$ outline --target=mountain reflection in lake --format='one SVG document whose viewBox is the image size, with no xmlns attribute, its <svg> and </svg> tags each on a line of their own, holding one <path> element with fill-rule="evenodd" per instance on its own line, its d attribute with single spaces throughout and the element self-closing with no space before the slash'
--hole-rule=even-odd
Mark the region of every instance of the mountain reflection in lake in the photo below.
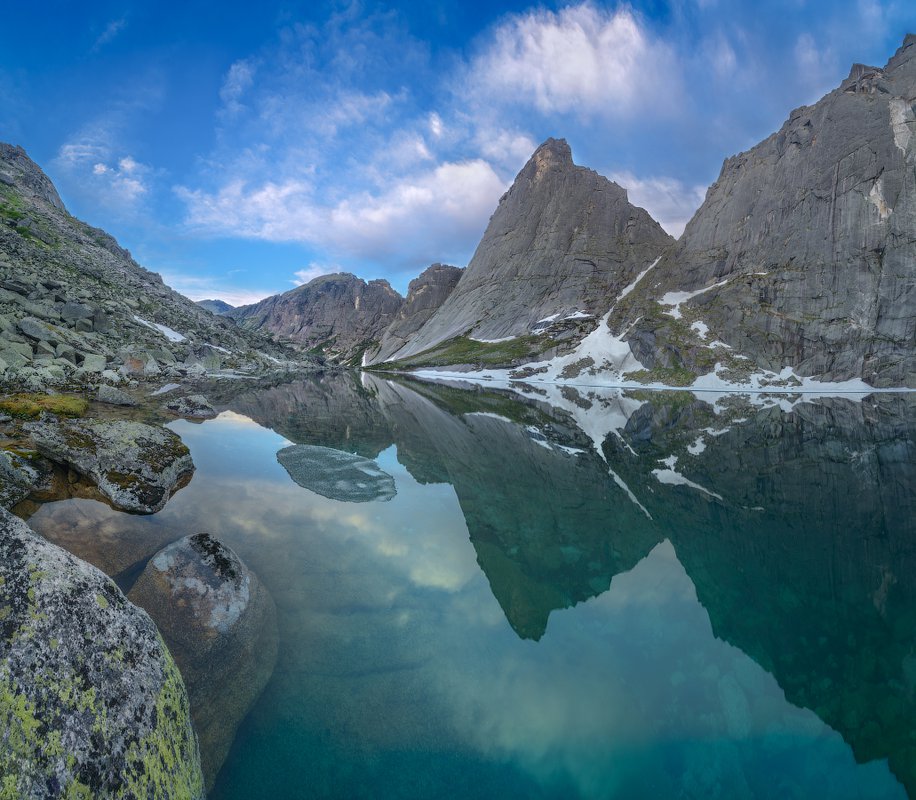
<svg viewBox="0 0 916 800">
<path fill-rule="evenodd" d="M 877 798 L 916 796 L 916 414 L 914 395 L 877 395 L 861 401 L 831 399 L 763 408 L 735 398 L 698 398 L 687 392 L 596 393 L 529 387 L 524 402 L 516 395 L 337 373 L 226 399 L 221 417 L 199 425 L 172 423 L 191 449 L 198 473 L 161 513 L 149 518 L 125 516 L 89 499 L 47 503 L 30 520 L 37 530 L 123 579 L 165 543 L 197 530 L 209 530 L 237 551 L 273 594 L 279 614 L 280 656 L 271 681 L 240 730 L 211 797 L 486 798 L 794 797 Z M 288 444 L 318 445 L 370 457 L 395 481 L 397 494 L 386 502 L 345 503 L 296 486 L 275 457 Z"/>
</svg>

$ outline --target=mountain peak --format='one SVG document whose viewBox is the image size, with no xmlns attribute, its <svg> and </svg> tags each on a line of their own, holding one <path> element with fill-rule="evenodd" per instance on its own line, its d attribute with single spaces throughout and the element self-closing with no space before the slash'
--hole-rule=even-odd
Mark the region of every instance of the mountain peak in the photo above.
<svg viewBox="0 0 916 800">
<path fill-rule="evenodd" d="M 548 169 L 563 168 L 572 168 L 573 164 L 570 146 L 565 139 L 556 139 L 551 137 L 539 146 L 531 158 L 531 162 L 535 165 L 536 173 L 540 174 Z"/>
</svg>

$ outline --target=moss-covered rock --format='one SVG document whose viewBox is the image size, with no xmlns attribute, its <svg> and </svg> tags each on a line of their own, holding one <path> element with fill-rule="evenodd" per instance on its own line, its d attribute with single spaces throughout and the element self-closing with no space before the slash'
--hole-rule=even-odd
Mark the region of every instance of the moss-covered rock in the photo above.
<svg viewBox="0 0 916 800">
<path fill-rule="evenodd" d="M 154 513 L 163 507 L 172 493 L 193 471 L 194 467 L 189 451 L 176 434 L 164 428 L 131 421 L 70 420 L 62 421 L 47 417 L 25 426 L 40 453 L 53 461 L 67 465 L 96 483 L 100 491 L 117 508 L 138 513 Z"/>
<path fill-rule="evenodd" d="M 39 537 L 18 519 L 0 510 L 0 798 L 203 798 L 203 781 L 197 742 L 191 723 L 188 699 L 180 674 L 153 623 L 145 613 L 128 602 L 110 579 L 94 568 Z"/>
</svg>

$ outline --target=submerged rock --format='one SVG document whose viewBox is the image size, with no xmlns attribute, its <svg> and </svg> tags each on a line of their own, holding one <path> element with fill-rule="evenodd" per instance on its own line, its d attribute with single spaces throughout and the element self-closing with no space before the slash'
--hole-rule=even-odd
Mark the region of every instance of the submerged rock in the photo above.
<svg viewBox="0 0 916 800">
<path fill-rule="evenodd" d="M 204 395 L 191 395 L 173 399 L 166 403 L 165 408 L 169 411 L 182 417 L 194 419 L 209 419 L 214 417 L 218 414 Z"/>
<path fill-rule="evenodd" d="M 376 462 L 353 454 L 325 447 L 309 445 L 293 445 L 277 452 L 277 459 L 297 484 L 330 499 L 351 502 L 388 501 L 396 495 L 394 478 L 379 468 Z"/>
<path fill-rule="evenodd" d="M 93 480 L 102 494 L 118 509 L 139 513 L 154 513 L 163 507 L 176 487 L 193 472 L 194 467 L 189 451 L 176 434 L 164 428 L 130 421 L 71 420 L 60 421 L 49 417 L 25 426 L 40 453 L 53 461 L 70 466 L 78 473 Z"/>
<path fill-rule="evenodd" d="M 275 606 L 267 590 L 234 552 L 208 534 L 202 533 L 184 538 L 167 546 L 151 559 L 129 594 L 130 599 L 145 609 L 155 620 L 175 659 L 187 684 L 195 727 L 200 738 L 201 756 L 207 787 L 211 786 L 228 753 L 238 726 L 270 678 L 276 661 L 278 638 Z"/>
<path fill-rule="evenodd" d="M 0 510 L 0 796 L 23 798 L 70 797 L 203 798 L 203 783 L 198 747 L 191 723 L 188 698 L 178 670 L 149 616 L 126 600 L 115 584 L 98 570 L 39 537 L 17 518 Z"/>
</svg>

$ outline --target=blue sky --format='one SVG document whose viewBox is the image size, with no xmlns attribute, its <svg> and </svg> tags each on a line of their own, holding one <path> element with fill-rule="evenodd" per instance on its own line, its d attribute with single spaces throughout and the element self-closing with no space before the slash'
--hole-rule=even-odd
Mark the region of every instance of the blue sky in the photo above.
<svg viewBox="0 0 916 800">
<path fill-rule="evenodd" d="M 6 4 L 0 23 L 0 140 L 21 144 L 54 180 L 72 214 L 113 233 L 143 265 L 192 298 L 220 297 L 237 304 L 289 289 L 316 274 L 345 270 L 367 279 L 385 276 L 399 291 L 431 261 L 466 265 L 500 197 L 537 145 L 549 136 L 566 137 L 578 162 L 617 180 L 672 233 L 678 236 L 727 156 L 748 148 L 780 126 L 792 108 L 814 101 L 842 81 L 854 61 L 883 65 L 916 23 L 916 3 L 867 0 L 745 2 L 741 0 L 653 0 L 629 3 L 481 3 L 441 0 L 412 4 L 292 2 L 59 2 Z"/>
</svg>

